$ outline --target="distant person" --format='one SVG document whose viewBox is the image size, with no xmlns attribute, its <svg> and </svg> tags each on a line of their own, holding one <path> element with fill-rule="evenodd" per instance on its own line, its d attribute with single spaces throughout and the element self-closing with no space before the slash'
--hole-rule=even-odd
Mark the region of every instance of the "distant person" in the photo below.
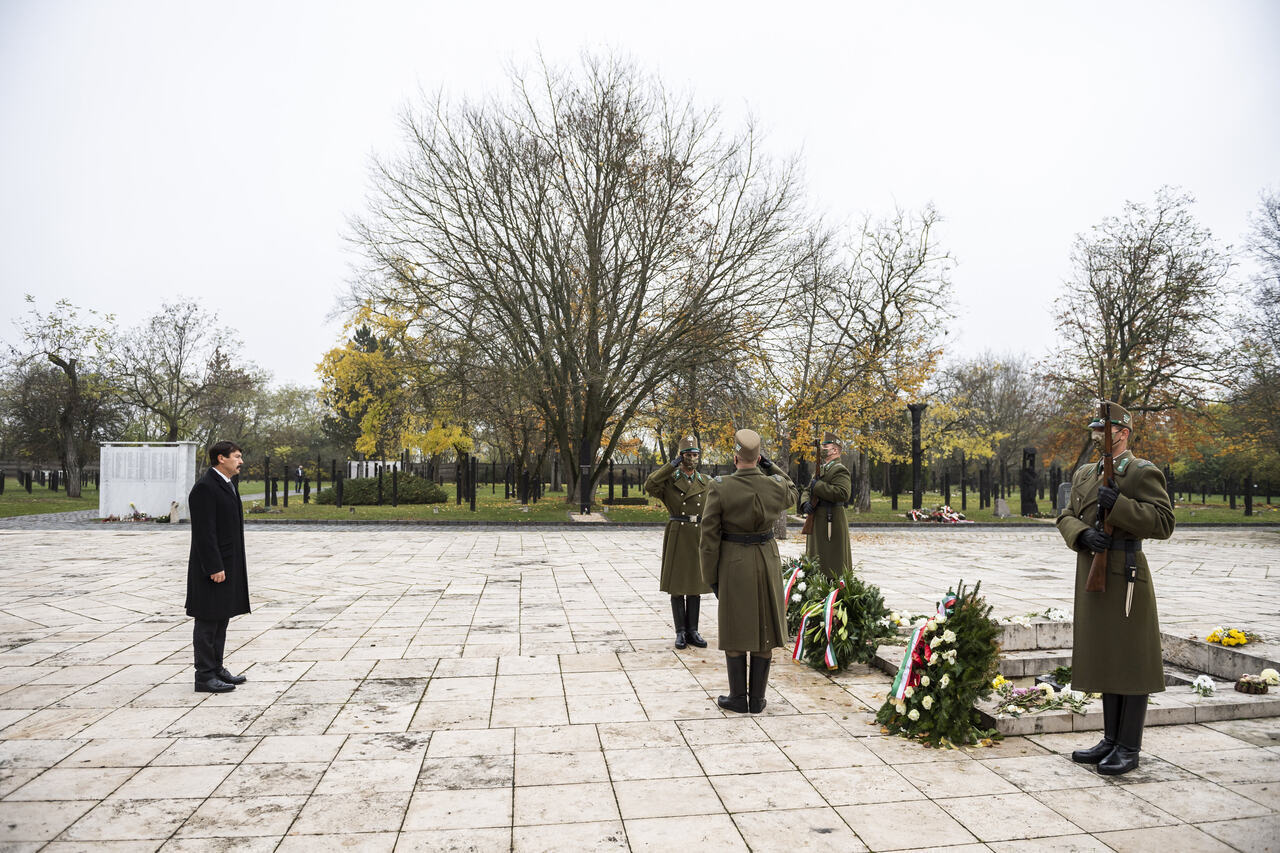
<svg viewBox="0 0 1280 853">
<path fill-rule="evenodd" d="M 700 455 L 696 439 L 690 436 L 682 440 L 676 457 L 653 472 L 644 483 L 645 492 L 663 502 L 670 514 L 664 534 L 660 580 L 660 590 L 670 594 L 675 634 L 674 648 L 685 649 L 689 644 L 704 648 L 708 645 L 699 632 L 700 596 L 710 592 L 701 575 L 698 548 L 700 535 L 699 522 L 704 507 L 709 477 L 697 471 Z"/>
<path fill-rule="evenodd" d="M 304 472 L 303 467 L 300 465 L 296 467 L 294 491 L 301 491 L 302 487 L 302 483 L 304 476 Z"/>
<path fill-rule="evenodd" d="M 193 639 L 196 692 L 226 693 L 248 680 L 243 676 L 233 674 L 224 667 L 224 651 L 228 622 L 231 617 L 250 613 L 242 502 L 232 478 L 238 474 L 243 463 L 241 448 L 233 442 L 221 441 L 212 445 L 208 452 L 211 467 L 191 490 L 188 501 L 192 533 L 188 568 L 186 614 L 194 618 Z"/>
<path fill-rule="evenodd" d="M 774 523 L 798 498 L 796 487 L 784 473 L 761 454 L 761 439 L 757 432 L 745 428 L 735 433 L 735 474 L 712 478 L 701 523 L 700 564 L 703 577 L 719 601 L 719 647 L 725 651 L 730 695 L 717 698 L 718 707 L 738 713 L 760 713 L 763 709 L 773 647 L 786 645 L 788 638 L 779 553 L 774 536 Z M 751 653 L 749 682 L 747 654 Z"/>
<path fill-rule="evenodd" d="M 803 514 L 814 516 L 812 528 L 806 539 L 806 554 L 817 559 L 823 572 L 834 580 L 852 568 L 849 528 L 845 512 L 845 504 L 851 496 L 851 473 L 841 462 L 842 444 L 834 433 L 827 431 L 821 445 L 822 459 L 816 474 L 801 494 Z"/>
</svg>

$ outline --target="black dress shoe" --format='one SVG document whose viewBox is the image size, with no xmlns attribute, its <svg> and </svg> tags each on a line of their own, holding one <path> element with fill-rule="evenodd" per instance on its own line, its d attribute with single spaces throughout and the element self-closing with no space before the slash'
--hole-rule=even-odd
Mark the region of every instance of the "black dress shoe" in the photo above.
<svg viewBox="0 0 1280 853">
<path fill-rule="evenodd" d="M 217 673 L 217 677 L 224 682 L 234 685 L 244 684 L 248 679 L 242 675 L 234 675 L 224 668 Z"/>
<path fill-rule="evenodd" d="M 195 682 L 195 692 L 224 693 L 233 691 L 236 689 L 235 685 L 226 682 L 217 677 L 214 677 L 204 682 Z"/>
<path fill-rule="evenodd" d="M 1074 762 L 1088 764 L 1098 764 L 1112 752 L 1116 745 L 1114 740 L 1105 737 L 1092 748 L 1072 751 L 1071 757 Z"/>
<path fill-rule="evenodd" d="M 1103 759 L 1098 763 L 1097 772 L 1102 775 L 1121 775 L 1136 769 L 1139 765 L 1140 750 L 1128 747 L 1117 743 L 1113 750 Z"/>
<path fill-rule="evenodd" d="M 685 630 L 679 630 L 676 632 L 674 646 L 677 649 L 683 649 L 687 648 L 687 640 Z"/>
</svg>

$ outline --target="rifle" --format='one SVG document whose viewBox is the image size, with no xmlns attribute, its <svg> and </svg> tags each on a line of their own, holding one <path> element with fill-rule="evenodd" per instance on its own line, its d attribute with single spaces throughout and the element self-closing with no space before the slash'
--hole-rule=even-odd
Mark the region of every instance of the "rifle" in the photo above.
<svg viewBox="0 0 1280 853">
<path fill-rule="evenodd" d="M 1109 403 L 1103 402 L 1100 407 L 1103 423 L 1103 483 L 1114 488 L 1114 470 L 1112 436 L 1112 428 Z M 1091 592 L 1105 592 L 1109 557 L 1108 551 L 1094 553 L 1084 589 Z M 1113 532 L 1113 527 L 1106 519 L 1107 511 L 1099 504 L 1095 526 L 1110 536 Z"/>
<path fill-rule="evenodd" d="M 811 490 L 810 491 L 810 511 L 807 515 L 801 531 L 804 536 L 813 533 L 817 504 Z M 820 439 L 815 439 L 815 466 L 814 477 L 820 472 L 821 462 L 821 448 Z"/>
</svg>

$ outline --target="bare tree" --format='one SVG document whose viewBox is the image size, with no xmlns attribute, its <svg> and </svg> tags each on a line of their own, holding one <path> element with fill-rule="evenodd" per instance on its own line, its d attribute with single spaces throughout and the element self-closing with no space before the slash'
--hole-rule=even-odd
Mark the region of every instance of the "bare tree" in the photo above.
<svg viewBox="0 0 1280 853">
<path fill-rule="evenodd" d="M 745 345 L 752 328 L 741 320 L 751 305 L 770 299 L 778 284 L 794 198 L 791 170 L 770 168 L 759 152 L 753 130 L 725 134 L 714 111 L 703 111 L 620 59 L 588 57 L 576 74 L 548 67 L 529 80 L 514 72 L 512 96 L 451 105 L 442 96 L 403 116 L 409 149 L 400 157 L 377 162 L 371 211 L 353 226 L 372 263 L 354 295 L 399 317 L 438 353 L 466 353 L 467 364 L 434 366 L 476 382 L 513 373 L 528 378 L 528 395 L 565 460 L 580 460 L 594 483 L 640 405 L 679 371 Z M 577 466 L 568 466 L 571 486 L 580 478 Z M 466 347 L 439 346 L 465 340 Z"/>
<path fill-rule="evenodd" d="M 1192 196 L 1166 187 L 1158 191 L 1152 205 L 1127 201 L 1122 216 L 1106 218 L 1086 235 L 1078 236 L 1073 254 L 1074 273 L 1057 302 L 1058 346 L 1049 358 L 1046 373 L 1065 399 L 1075 401 L 1077 411 L 1099 398 L 1113 399 L 1137 414 L 1170 412 L 1202 406 L 1222 384 L 1228 363 L 1223 305 L 1229 298 L 1226 279 L 1231 266 L 1230 256 L 1216 245 L 1209 231 L 1198 224 L 1191 213 Z M 1080 448 L 1079 462 L 1088 454 L 1087 438 Z"/>
<path fill-rule="evenodd" d="M 870 510 L 870 456 L 891 454 L 891 433 L 901 422 L 902 395 L 916 395 L 932 372 L 941 351 L 938 344 L 948 312 L 950 256 L 938 246 L 935 229 L 940 217 L 931 206 L 916 215 L 899 210 L 884 218 L 867 217 L 854 237 L 842 242 L 835 234 L 815 228 L 799 253 L 780 315 L 760 339 L 768 385 L 775 390 L 777 428 L 799 450 L 828 428 L 844 434 L 854 459 L 854 500 L 860 512 Z"/>
<path fill-rule="evenodd" d="M 171 442 L 193 437 L 207 431 L 209 418 L 224 398 L 253 390 L 261 384 L 262 378 L 254 367 L 238 362 L 233 353 L 239 349 L 239 338 L 218 321 L 216 314 L 205 311 L 194 300 L 164 304 L 159 312 L 121 338 L 113 348 L 111 360 L 118 384 L 118 394 L 128 404 L 155 416 L 164 428 L 164 440 Z"/>
<path fill-rule="evenodd" d="M 61 449 L 61 461 L 67 477 L 67 496 L 79 498 L 87 409 L 92 399 L 98 396 L 106 379 L 103 369 L 106 361 L 104 353 L 114 319 L 112 315 L 77 308 L 65 299 L 59 300 L 52 311 L 43 315 L 34 306 L 34 297 L 26 295 L 26 302 L 32 306 L 21 319 L 15 321 L 20 330 L 21 344 L 9 348 L 10 362 L 20 370 L 38 362 L 48 362 L 62 373 L 62 395 L 56 419 Z"/>
</svg>

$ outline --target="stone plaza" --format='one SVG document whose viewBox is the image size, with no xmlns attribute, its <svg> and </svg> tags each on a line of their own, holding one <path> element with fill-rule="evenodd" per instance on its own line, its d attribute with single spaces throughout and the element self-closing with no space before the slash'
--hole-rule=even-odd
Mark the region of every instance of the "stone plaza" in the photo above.
<svg viewBox="0 0 1280 853">
<path fill-rule="evenodd" d="M 756 717 L 725 714 L 713 701 L 726 687 L 723 655 L 716 650 L 715 599 L 704 598 L 703 629 L 711 648 L 672 650 L 667 597 L 656 589 L 662 531 L 656 528 L 437 528 L 408 526 L 247 526 L 253 614 L 231 621 L 227 666 L 250 681 L 226 696 L 192 692 L 191 622 L 183 614 L 189 528 L 16 520 L 0 532 L 0 850 L 350 850 L 497 851 L 690 850 L 1211 851 L 1280 849 L 1280 717 L 1148 728 L 1140 769 L 1113 779 L 1071 762 L 1067 753 L 1096 739 L 1086 732 L 1009 737 L 990 747 L 939 751 L 883 734 L 873 719 L 890 681 L 887 674 L 861 666 L 830 678 L 776 652 L 767 710 Z M 854 559 L 895 610 L 928 612 L 949 586 L 978 581 L 998 617 L 1072 606 L 1072 557 L 1051 525 L 1004 528 L 876 529 L 853 533 Z M 1280 635 L 1280 530 L 1187 528 L 1148 549 L 1165 631 L 1192 637 L 1221 622 L 1247 627 L 1274 642 Z M 795 534 L 780 547 L 790 557 L 803 548 Z"/>
</svg>

